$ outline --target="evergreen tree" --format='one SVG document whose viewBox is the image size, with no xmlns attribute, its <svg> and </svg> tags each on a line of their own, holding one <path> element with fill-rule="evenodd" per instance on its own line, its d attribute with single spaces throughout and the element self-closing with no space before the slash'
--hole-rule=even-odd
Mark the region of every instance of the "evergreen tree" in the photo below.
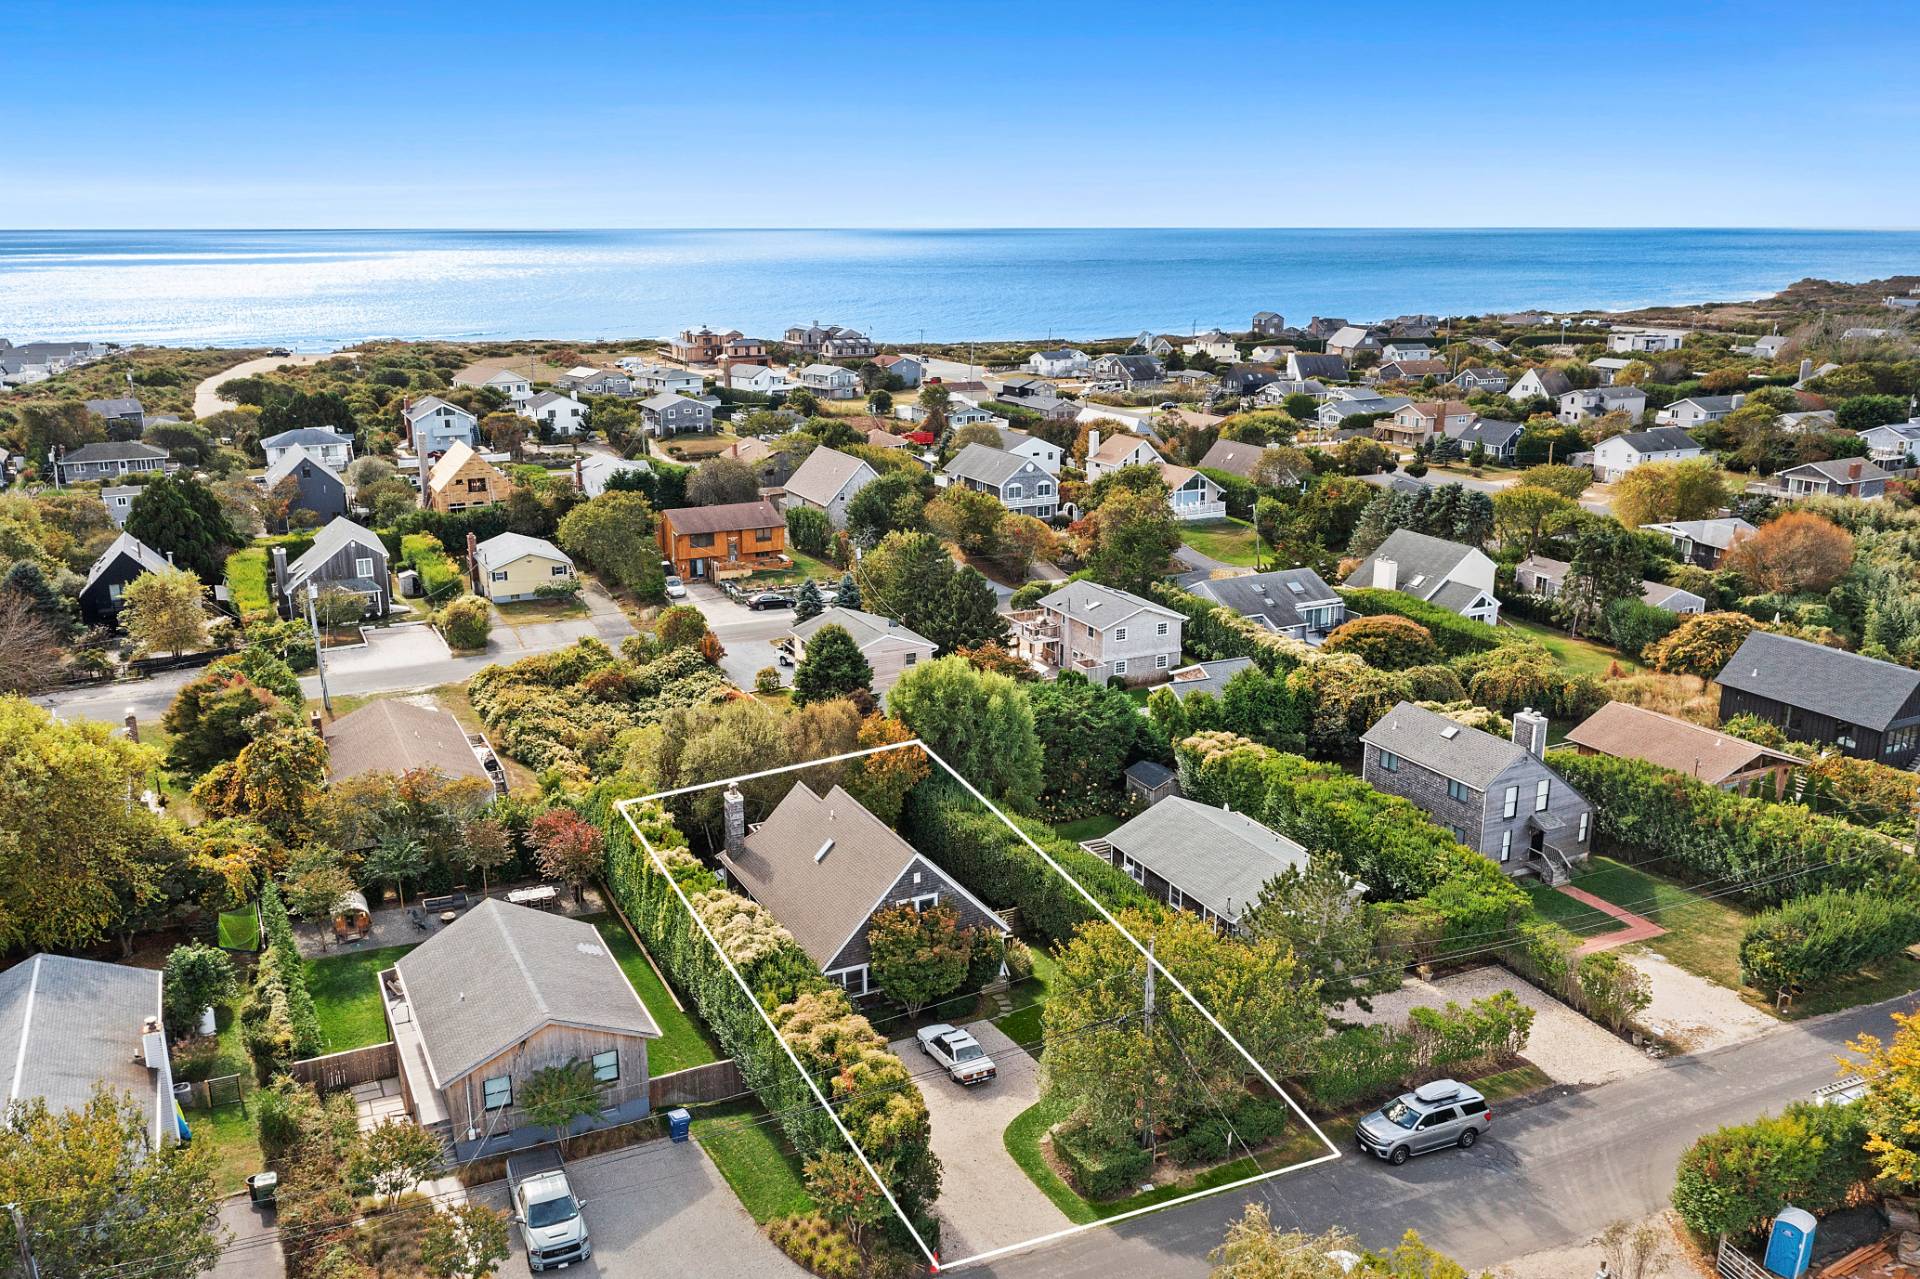
<svg viewBox="0 0 1920 1279">
<path fill-rule="evenodd" d="M 57 637 L 63 639 L 72 633 L 75 618 L 48 581 L 45 571 L 36 560 L 22 559 L 13 564 L 0 581 L 0 594 L 17 596 L 26 604 L 31 613 L 53 629 Z"/>
<path fill-rule="evenodd" d="M 192 571 L 204 584 L 213 585 L 223 580 L 226 553 L 248 540 L 231 523 L 215 494 L 204 484 L 188 475 L 159 476 L 143 487 L 131 506 L 124 530 L 161 556 L 170 555 L 178 567 Z"/>
<path fill-rule="evenodd" d="M 862 605 L 859 587 L 852 573 L 845 572 L 840 582 L 837 595 L 837 606 L 846 609 L 860 610 Z"/>
<path fill-rule="evenodd" d="M 795 673 L 792 689 L 792 701 L 798 705 L 831 700 L 870 687 L 872 679 L 871 666 L 848 631 L 841 626 L 829 624 L 818 629 L 807 641 L 804 655 Z"/>
<path fill-rule="evenodd" d="M 795 613 L 795 621 L 800 622 L 807 621 L 823 612 L 825 606 L 821 591 L 814 579 L 810 578 L 802 585 L 797 597 Z"/>
<path fill-rule="evenodd" d="M 908 625 L 933 642 L 942 656 L 960 648 L 970 648 L 989 643 L 1004 643 L 1007 638 L 1007 622 L 997 611 L 997 598 L 986 578 L 970 566 L 950 570 L 943 579 L 930 586 Z"/>
</svg>

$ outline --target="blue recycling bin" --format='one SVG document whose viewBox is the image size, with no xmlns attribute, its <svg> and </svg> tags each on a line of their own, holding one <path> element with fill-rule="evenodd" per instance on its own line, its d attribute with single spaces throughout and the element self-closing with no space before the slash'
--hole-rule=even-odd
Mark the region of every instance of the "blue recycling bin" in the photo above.
<svg viewBox="0 0 1920 1279">
<path fill-rule="evenodd" d="M 673 1142 L 684 1142 L 689 1139 L 691 1119 L 690 1113 L 685 1108 L 676 1108 L 668 1112 L 667 1117 L 670 1137 Z"/>
<path fill-rule="evenodd" d="M 1769 1272 L 1785 1279 L 1797 1279 L 1806 1274 L 1809 1268 L 1815 1237 L 1817 1221 L 1809 1212 L 1793 1207 L 1786 1207 L 1775 1219 L 1765 1252 L 1764 1265 Z"/>
</svg>

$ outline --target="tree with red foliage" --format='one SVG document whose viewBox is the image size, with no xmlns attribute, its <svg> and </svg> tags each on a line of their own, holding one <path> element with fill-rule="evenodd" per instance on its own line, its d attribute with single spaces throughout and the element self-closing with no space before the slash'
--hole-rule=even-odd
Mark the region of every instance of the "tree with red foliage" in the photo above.
<svg viewBox="0 0 1920 1279">
<path fill-rule="evenodd" d="M 599 872 L 602 864 L 601 856 L 603 837 L 600 829 L 570 809 L 552 808 L 533 821 L 529 838 L 535 850 L 537 864 L 542 874 L 571 885 L 576 903 L 581 900 L 583 884 Z"/>
</svg>

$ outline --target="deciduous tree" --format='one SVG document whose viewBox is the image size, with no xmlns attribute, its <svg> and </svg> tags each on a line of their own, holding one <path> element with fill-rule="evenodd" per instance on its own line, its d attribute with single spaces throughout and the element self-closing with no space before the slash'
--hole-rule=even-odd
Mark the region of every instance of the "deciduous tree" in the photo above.
<svg viewBox="0 0 1920 1279">
<path fill-rule="evenodd" d="M 1715 679 L 1750 633 L 1761 628 L 1758 622 L 1744 614 L 1732 612 L 1712 612 L 1689 617 L 1646 651 L 1645 657 L 1655 669 L 1664 673 L 1693 675 L 1708 680 Z"/>
<path fill-rule="evenodd" d="M 506 1218 L 503 1214 L 480 1204 L 470 1202 L 453 1204 L 432 1213 L 423 1228 L 420 1243 L 420 1265 L 432 1279 L 487 1279 L 510 1254 L 510 1241 Z"/>
<path fill-rule="evenodd" d="M 582 885 L 600 872 L 603 837 L 599 828 L 570 809 L 554 808 L 541 815 L 532 825 L 528 839 L 534 849 L 537 863 L 543 875 L 572 885 L 576 901 L 581 899 Z"/>
<path fill-rule="evenodd" d="M 604 1107 L 590 1062 L 577 1059 L 535 1070 L 518 1087 L 517 1104 L 530 1122 L 550 1130 L 559 1140 L 563 1149 L 572 1135 L 570 1130 L 574 1120 L 598 1115 Z"/>
<path fill-rule="evenodd" d="M 971 930 L 964 928 L 955 909 L 943 904 L 917 911 L 912 905 L 895 906 L 873 914 L 867 931 L 873 977 L 883 991 L 906 1006 L 909 1016 L 916 1016 L 922 1007 L 956 990 L 967 975 L 974 942 Z"/>
<path fill-rule="evenodd" d="M 439 1174 L 445 1165 L 445 1153 L 438 1138 L 412 1120 L 387 1120 L 361 1134 L 348 1159 L 345 1171 L 346 1183 L 356 1194 L 380 1196 L 390 1209 L 400 1196 Z"/>
<path fill-rule="evenodd" d="M 1722 567 L 1739 573 L 1766 593 L 1787 595 L 1827 591 L 1846 574 L 1852 563 L 1854 543 L 1850 533 L 1813 512 L 1787 511 L 1751 533 L 1736 538 L 1725 557 Z"/>
<path fill-rule="evenodd" d="M 1617 520 L 1630 529 L 1650 523 L 1707 518 L 1728 502 L 1731 492 L 1725 474 L 1710 457 L 1680 461 L 1647 463 L 1635 467 L 1614 483 L 1612 508 Z"/>
<path fill-rule="evenodd" d="M 752 467 L 734 458 L 714 457 L 701 462 L 687 483 L 687 498 L 694 505 L 718 505 L 753 501 L 759 496 L 759 479 Z"/>
<path fill-rule="evenodd" d="M 608 491 L 570 510 L 561 520 L 556 534 L 562 548 L 607 578 L 612 584 L 645 599 L 660 599 L 664 580 L 658 547 L 654 537 L 654 516 L 651 504 L 639 493 Z"/>
<path fill-rule="evenodd" d="M 141 654 L 180 653 L 201 648 L 207 641 L 207 621 L 200 580 L 185 569 L 145 573 L 128 584 L 124 592 L 121 623 Z"/>
<path fill-rule="evenodd" d="M 168 1034 L 175 1039 L 184 1038 L 197 1030 L 204 1009 L 229 1002 L 238 995 L 239 986 L 232 961 L 222 950 L 199 943 L 187 943 L 176 947 L 169 953 L 164 970 L 162 1004 Z"/>
<path fill-rule="evenodd" d="M 1439 652 L 1430 631 L 1418 622 L 1392 614 L 1352 617 L 1328 635 L 1321 648 L 1329 652 L 1353 652 L 1369 665 L 1383 671 L 1394 671 L 1435 661 Z"/>
<path fill-rule="evenodd" d="M 1184 538 L 1170 508 L 1164 483 L 1151 488 L 1116 490 L 1070 530 L 1082 559 L 1100 583 L 1139 594 L 1166 574 L 1168 562 Z"/>
<path fill-rule="evenodd" d="M 889 692 L 889 711 L 969 781 L 1021 809 L 1036 799 L 1043 763 L 1031 708 L 1020 686 L 1007 677 L 978 671 L 961 657 L 949 656 L 909 668 Z"/>
</svg>

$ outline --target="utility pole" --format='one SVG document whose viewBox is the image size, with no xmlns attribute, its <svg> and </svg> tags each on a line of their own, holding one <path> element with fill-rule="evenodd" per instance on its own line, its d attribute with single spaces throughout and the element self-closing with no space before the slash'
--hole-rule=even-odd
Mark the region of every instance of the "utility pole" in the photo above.
<svg viewBox="0 0 1920 1279">
<path fill-rule="evenodd" d="M 1150 1151 L 1153 1147 L 1152 1092 L 1154 1066 L 1152 1057 L 1153 1037 L 1153 1027 L 1156 997 L 1154 975 L 1154 953 L 1157 939 L 1149 938 L 1148 961 L 1144 980 L 1143 1023 L 1147 1042 L 1146 1065 L 1146 1078 L 1143 1093 L 1145 1119 L 1142 1137 L 1143 1143 Z"/>
<path fill-rule="evenodd" d="M 321 686 L 323 706 L 330 717 L 333 712 L 325 667 L 323 638 L 318 625 L 316 605 L 318 592 L 316 584 L 309 580 L 307 587 L 307 611 L 310 627 L 315 643 L 315 660 Z"/>
<path fill-rule="evenodd" d="M 17 1203 L 8 1203 L 7 1208 L 11 1216 L 21 1257 L 23 1273 L 27 1279 L 40 1279 L 36 1260 L 33 1255 L 31 1246 L 23 1216 Z"/>
</svg>

